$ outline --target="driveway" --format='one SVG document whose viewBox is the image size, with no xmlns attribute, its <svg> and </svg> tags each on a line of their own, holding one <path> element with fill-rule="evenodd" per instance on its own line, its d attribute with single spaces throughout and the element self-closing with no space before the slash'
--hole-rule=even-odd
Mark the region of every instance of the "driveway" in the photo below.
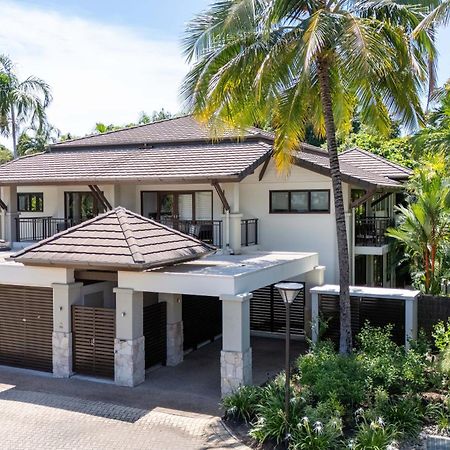
<svg viewBox="0 0 450 450">
<path fill-rule="evenodd" d="M 200 449 L 230 449 L 243 450 L 247 448 L 230 435 L 223 425 L 219 417 L 157 407 L 150 410 L 123 405 L 120 401 L 120 388 L 117 388 L 117 401 L 102 401 L 98 400 L 106 385 L 89 381 L 73 380 L 66 380 L 70 387 L 88 391 L 96 387 L 97 399 L 89 400 L 84 395 L 76 397 L 53 393 L 55 381 L 60 381 L 40 374 L 30 374 L 20 370 L 0 367 L 0 380 L 19 381 L 15 384 L 0 383 L 0 441 L 2 450 L 72 449 L 100 450 L 151 449 L 159 450 Z M 26 387 L 38 386 L 38 390 L 30 390 Z M 108 391 L 104 397 L 109 397 Z"/>
<path fill-rule="evenodd" d="M 221 345 L 220 340 L 187 355 L 184 362 L 176 367 L 160 367 L 148 372 L 145 383 L 135 388 L 118 387 L 110 381 L 91 380 L 77 376 L 67 379 L 55 379 L 49 374 L 0 366 L 0 446 L 2 450 L 49 449 L 123 450 L 128 449 L 172 450 L 191 449 L 230 449 L 243 450 L 247 448 L 228 433 L 219 417 L 220 383 L 219 357 Z M 253 377 L 255 383 L 261 384 L 283 367 L 283 340 L 252 337 L 253 359 L 254 364 Z M 293 341 L 293 354 L 305 351 L 305 344 Z"/>
</svg>

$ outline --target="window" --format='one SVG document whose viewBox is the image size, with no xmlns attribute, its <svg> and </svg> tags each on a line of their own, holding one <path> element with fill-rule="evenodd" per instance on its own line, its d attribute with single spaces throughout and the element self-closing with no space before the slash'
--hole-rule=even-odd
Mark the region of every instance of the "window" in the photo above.
<svg viewBox="0 0 450 450">
<path fill-rule="evenodd" d="M 270 213 L 328 213 L 330 208 L 330 190 L 320 190 L 304 191 L 296 190 L 294 191 L 270 191 Z"/>
<path fill-rule="evenodd" d="M 17 193 L 18 203 L 18 212 L 43 212 L 44 207 L 43 202 L 43 193 Z"/>
</svg>

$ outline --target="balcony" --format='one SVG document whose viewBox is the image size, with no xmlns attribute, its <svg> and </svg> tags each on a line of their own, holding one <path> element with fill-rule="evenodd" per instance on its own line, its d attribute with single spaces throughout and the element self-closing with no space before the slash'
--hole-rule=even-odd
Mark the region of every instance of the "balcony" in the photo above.
<svg viewBox="0 0 450 450">
<path fill-rule="evenodd" d="M 73 226 L 78 224 L 80 222 L 70 219 L 47 217 L 25 218 L 20 217 L 16 219 L 16 236 L 17 242 L 36 242 L 50 237 Z"/>
<path fill-rule="evenodd" d="M 24 218 L 20 217 L 16 219 L 16 236 L 17 242 L 36 242 L 50 237 L 56 234 L 80 223 L 81 222 L 71 219 L 48 217 L 44 217 Z M 223 224 L 222 220 L 183 220 L 166 217 L 161 218 L 161 223 L 189 235 L 196 237 L 204 242 L 219 248 L 223 246 Z M 258 219 L 243 219 L 241 222 L 241 246 L 258 245 Z"/>
<path fill-rule="evenodd" d="M 389 244 L 389 239 L 386 235 L 387 229 L 395 224 L 393 218 L 385 217 L 364 217 L 364 218 L 355 218 L 355 246 L 372 247 L 380 247 Z"/>
</svg>

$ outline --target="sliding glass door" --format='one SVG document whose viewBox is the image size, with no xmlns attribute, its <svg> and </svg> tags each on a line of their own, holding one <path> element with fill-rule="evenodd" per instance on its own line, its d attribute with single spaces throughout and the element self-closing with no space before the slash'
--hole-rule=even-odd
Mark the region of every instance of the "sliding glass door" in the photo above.
<svg viewBox="0 0 450 450">
<path fill-rule="evenodd" d="M 99 205 L 97 200 L 91 192 L 65 192 L 65 218 L 74 224 L 80 223 L 96 216 L 104 210 Z"/>
<path fill-rule="evenodd" d="M 145 216 L 162 222 L 170 220 L 186 221 L 205 220 L 212 220 L 212 191 L 202 191 L 182 192 L 170 191 L 172 192 L 156 191 L 143 191 L 141 194 L 141 214 Z"/>
</svg>

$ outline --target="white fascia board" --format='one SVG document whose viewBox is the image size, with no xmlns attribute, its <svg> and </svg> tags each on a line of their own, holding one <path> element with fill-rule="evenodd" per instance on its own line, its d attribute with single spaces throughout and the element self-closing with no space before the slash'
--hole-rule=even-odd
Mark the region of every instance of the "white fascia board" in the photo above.
<svg viewBox="0 0 450 450">
<path fill-rule="evenodd" d="M 229 268 L 223 267 L 223 274 L 217 273 L 212 274 L 186 271 L 170 271 L 162 272 L 156 271 L 140 272 L 118 271 L 118 286 L 147 292 L 170 293 L 211 296 L 234 295 L 251 291 L 284 280 L 299 276 L 314 269 L 318 262 L 318 253 L 309 253 L 287 261 L 283 261 L 263 267 L 256 267 L 252 270 L 245 271 L 240 273 L 229 273 Z"/>
<path fill-rule="evenodd" d="M 0 284 L 39 287 L 50 287 L 55 283 L 67 284 L 73 282 L 73 271 L 65 268 L 32 266 L 27 266 L 16 263 L 5 263 L 0 265 Z"/>
<path fill-rule="evenodd" d="M 387 300 L 394 299 L 413 300 L 419 296 L 420 291 L 416 290 L 398 289 L 389 288 L 354 286 L 350 286 L 350 296 L 359 297 L 382 298 Z M 322 286 L 318 286 L 310 289 L 310 293 L 323 294 L 339 295 L 340 291 L 340 287 L 337 285 L 324 285 Z"/>
</svg>

